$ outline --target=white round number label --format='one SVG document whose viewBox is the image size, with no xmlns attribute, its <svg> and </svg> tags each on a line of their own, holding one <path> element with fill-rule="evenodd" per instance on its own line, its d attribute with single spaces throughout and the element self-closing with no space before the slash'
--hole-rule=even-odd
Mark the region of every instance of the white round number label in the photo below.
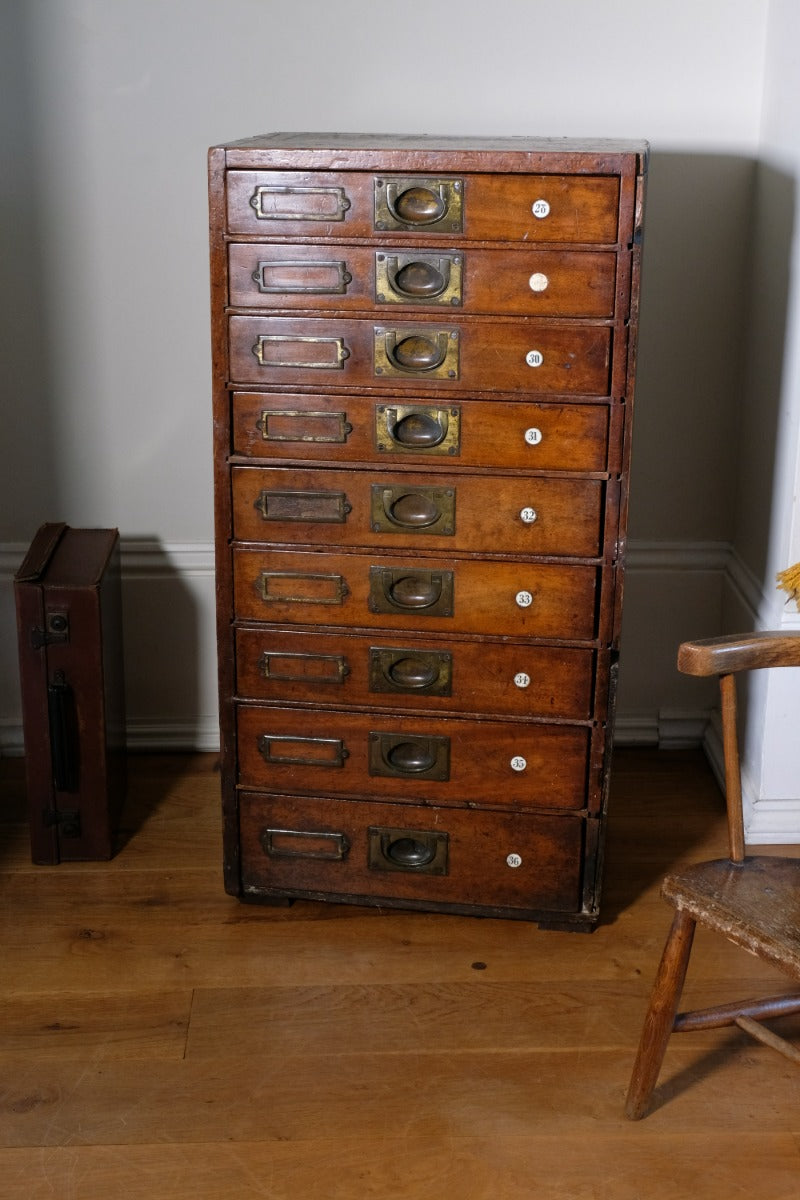
<svg viewBox="0 0 800 1200">
<path fill-rule="evenodd" d="M 526 363 L 531 367 L 540 367 L 544 362 L 543 354 L 538 350 L 532 349 L 526 355 Z"/>
<path fill-rule="evenodd" d="M 512 853 L 508 855 L 506 861 L 509 868 L 519 868 L 522 864 L 522 859 L 520 855 L 516 853 Z"/>
<path fill-rule="evenodd" d="M 524 507 L 520 512 L 520 517 L 523 523 L 528 524 L 532 524 L 536 522 L 537 518 L 537 513 L 535 509 L 531 507 Z"/>
<path fill-rule="evenodd" d="M 526 672 L 518 672 L 514 677 L 514 683 L 519 689 L 524 689 L 530 686 L 531 678 Z"/>
<path fill-rule="evenodd" d="M 532 214 L 538 219 L 544 219 L 550 214 L 550 203 L 544 199 L 537 199 L 532 205 Z"/>
<path fill-rule="evenodd" d="M 540 429 L 534 427 L 530 427 L 525 432 L 524 436 L 525 440 L 528 445 L 538 445 L 543 439 L 543 435 Z"/>
<path fill-rule="evenodd" d="M 532 291 L 539 293 L 544 292 L 547 288 L 549 284 L 548 278 L 545 273 L 537 272 L 530 276 L 529 281 L 529 285 Z"/>
<path fill-rule="evenodd" d="M 528 591 L 522 590 L 517 593 L 515 598 L 518 606 L 524 608 L 530 607 L 533 601 L 533 595 Z"/>
<path fill-rule="evenodd" d="M 524 772 L 527 766 L 527 760 L 522 756 L 518 755 L 513 757 L 510 761 L 510 765 L 515 772 Z"/>
</svg>

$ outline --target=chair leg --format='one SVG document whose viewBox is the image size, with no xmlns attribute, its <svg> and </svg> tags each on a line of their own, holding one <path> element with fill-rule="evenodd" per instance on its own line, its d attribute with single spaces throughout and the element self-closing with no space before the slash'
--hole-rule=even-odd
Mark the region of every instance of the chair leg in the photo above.
<svg viewBox="0 0 800 1200">
<path fill-rule="evenodd" d="M 628 1119 L 637 1120 L 645 1115 L 658 1078 L 669 1038 L 672 1032 L 689 961 L 695 928 L 695 920 L 679 909 L 675 914 L 655 981 L 630 1082 L 625 1111 Z"/>
</svg>

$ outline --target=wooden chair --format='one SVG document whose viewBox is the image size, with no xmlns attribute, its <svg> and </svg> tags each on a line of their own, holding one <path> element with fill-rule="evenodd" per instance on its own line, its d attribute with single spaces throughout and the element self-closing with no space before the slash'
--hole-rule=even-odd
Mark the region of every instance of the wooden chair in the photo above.
<svg viewBox="0 0 800 1200">
<path fill-rule="evenodd" d="M 800 992 L 763 999 L 750 999 L 705 1010 L 677 1013 L 697 923 L 708 928 L 800 980 L 800 859 L 745 855 L 736 718 L 736 672 L 758 668 L 800 666 L 800 634 L 763 633 L 683 643 L 678 652 L 678 669 L 694 676 L 720 676 L 729 844 L 729 858 L 702 863 L 668 875 L 662 883 L 662 896 L 676 911 L 655 981 L 628 1092 L 625 1115 L 634 1120 L 645 1116 L 671 1034 L 735 1024 L 800 1065 L 800 1050 L 765 1027 L 759 1021 L 800 1011 Z"/>
</svg>

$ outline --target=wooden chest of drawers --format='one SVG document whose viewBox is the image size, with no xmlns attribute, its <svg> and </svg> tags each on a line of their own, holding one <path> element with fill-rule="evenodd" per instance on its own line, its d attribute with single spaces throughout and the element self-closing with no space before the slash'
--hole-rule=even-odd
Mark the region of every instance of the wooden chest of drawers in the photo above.
<svg viewBox="0 0 800 1200">
<path fill-rule="evenodd" d="M 646 145 L 625 143 L 275 134 L 211 149 L 210 178 L 218 620 L 225 880 L 230 893 L 270 903 L 300 897 L 529 919 L 554 928 L 589 929 L 597 921 L 622 589 Z"/>
</svg>

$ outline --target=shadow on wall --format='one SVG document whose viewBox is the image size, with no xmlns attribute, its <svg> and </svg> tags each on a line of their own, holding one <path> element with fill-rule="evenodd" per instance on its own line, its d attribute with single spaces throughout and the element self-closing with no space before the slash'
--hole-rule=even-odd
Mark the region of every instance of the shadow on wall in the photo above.
<svg viewBox="0 0 800 1200">
<path fill-rule="evenodd" d="M 217 733 L 215 708 L 207 712 L 200 679 L 202 656 L 200 610 L 209 600 L 197 591 L 210 583 L 210 600 L 213 607 L 213 572 L 203 560 L 204 554 L 190 547 L 182 552 L 163 547 L 156 538 L 125 539 L 122 546 L 123 615 L 129 749 L 170 750 L 192 748 L 213 749 Z"/>
<path fill-rule="evenodd" d="M 731 541 L 733 533 L 733 502 L 736 486 L 738 411 L 742 395 L 756 164 L 752 159 L 724 155 L 654 154 L 651 158 L 646 206 L 642 302 L 632 483 L 631 536 L 652 541 Z"/>
<path fill-rule="evenodd" d="M 748 527 L 748 541 L 766 548 L 770 535 L 772 491 L 780 440 L 781 372 L 788 303 L 788 265 L 795 183 L 749 157 L 652 153 L 648 187 L 630 518 L 631 552 L 627 579 L 618 712 L 622 726 L 644 716 L 651 729 L 662 715 L 701 714 L 716 703 L 716 687 L 678 675 L 675 665 L 677 648 L 682 640 L 754 627 L 761 581 L 750 578 L 740 562 L 742 531 Z M 732 624 L 729 610 L 731 594 L 740 598 Z"/>
<path fill-rule="evenodd" d="M 775 580 L 767 573 L 781 550 L 776 541 L 784 531 L 787 514 L 775 506 L 786 503 L 786 496 L 775 491 L 783 448 L 787 443 L 787 424 L 797 417 L 800 395 L 787 404 L 784 394 L 784 373 L 787 356 L 787 319 L 791 282 L 791 255 L 797 206 L 797 180 L 767 162 L 760 162 L 756 169 L 747 314 L 743 333 L 746 355 L 740 425 L 740 452 L 737 464 L 737 499 L 734 543 L 752 578 L 753 595 L 744 595 L 751 618 L 757 614 L 762 593 L 775 597 Z M 774 612 L 775 605 L 768 603 L 767 609 Z"/>
</svg>

